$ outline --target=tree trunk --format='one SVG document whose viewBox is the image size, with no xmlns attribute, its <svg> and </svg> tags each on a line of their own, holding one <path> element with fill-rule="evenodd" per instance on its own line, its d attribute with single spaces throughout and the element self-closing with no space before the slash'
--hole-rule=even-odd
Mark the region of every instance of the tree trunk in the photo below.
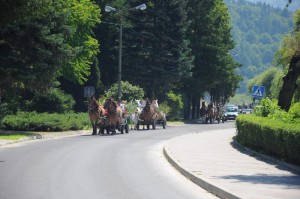
<svg viewBox="0 0 300 199">
<path fill-rule="evenodd" d="M 291 60 L 288 72 L 283 78 L 283 85 L 280 91 L 278 101 L 278 105 L 284 110 L 288 112 L 289 109 L 291 105 L 294 93 L 298 85 L 297 86 L 296 82 L 300 74 L 300 55 L 294 55 Z"/>
<path fill-rule="evenodd" d="M 196 115 L 196 119 L 200 119 L 200 97 L 197 97 L 196 101 L 197 109 Z"/>
<path fill-rule="evenodd" d="M 190 93 L 188 93 L 188 98 L 187 107 L 185 113 L 186 113 L 184 118 L 187 119 L 191 119 L 191 113 L 192 99 L 192 94 Z"/>
</svg>

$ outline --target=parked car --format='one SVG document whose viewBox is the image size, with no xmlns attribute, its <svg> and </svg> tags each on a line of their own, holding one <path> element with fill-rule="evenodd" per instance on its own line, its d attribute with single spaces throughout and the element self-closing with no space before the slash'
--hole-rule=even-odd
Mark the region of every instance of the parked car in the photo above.
<svg viewBox="0 0 300 199">
<path fill-rule="evenodd" d="M 253 111 L 253 109 L 242 109 L 241 112 L 243 114 L 251 114 Z"/>
<path fill-rule="evenodd" d="M 238 115 L 240 112 L 237 106 L 235 106 L 229 105 L 231 106 L 226 106 L 225 115 L 225 121 L 230 120 L 235 120 L 235 119 Z"/>
</svg>

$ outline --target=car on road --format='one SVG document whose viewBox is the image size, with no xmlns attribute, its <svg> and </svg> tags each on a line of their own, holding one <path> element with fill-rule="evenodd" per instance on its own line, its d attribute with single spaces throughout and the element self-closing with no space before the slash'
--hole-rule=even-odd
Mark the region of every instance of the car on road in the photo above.
<svg viewBox="0 0 300 199">
<path fill-rule="evenodd" d="M 228 105 L 230 106 L 226 106 L 225 115 L 225 121 L 230 120 L 235 120 L 235 119 L 238 115 L 240 112 L 238 107 L 236 106 Z"/>
<path fill-rule="evenodd" d="M 243 114 L 251 114 L 253 111 L 253 109 L 242 109 L 241 112 Z"/>
</svg>

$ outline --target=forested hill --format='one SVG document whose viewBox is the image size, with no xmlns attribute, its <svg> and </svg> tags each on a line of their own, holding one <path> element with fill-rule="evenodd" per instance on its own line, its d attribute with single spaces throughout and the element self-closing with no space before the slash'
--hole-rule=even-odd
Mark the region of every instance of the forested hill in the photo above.
<svg viewBox="0 0 300 199">
<path fill-rule="evenodd" d="M 288 0 L 247 0 L 247 1 L 255 3 L 262 2 L 270 5 L 277 8 L 282 8 L 282 9 L 286 7 Z M 295 11 L 295 10 L 300 8 L 300 1 L 298 0 L 293 0 L 291 4 L 290 5 L 289 3 L 287 8 L 290 10 Z"/>
<path fill-rule="evenodd" d="M 252 78 L 273 66 L 272 63 L 274 55 L 276 52 L 284 35 L 293 29 L 293 12 L 285 9 L 276 8 L 264 3 L 252 3 L 245 0 L 225 0 L 225 2 L 228 7 L 232 25 L 232 31 L 236 47 L 232 50 L 235 60 L 242 64 L 239 70 L 239 74 L 243 76 L 244 80 L 241 84 L 240 92 L 246 92 L 245 88 L 248 80 Z"/>
</svg>

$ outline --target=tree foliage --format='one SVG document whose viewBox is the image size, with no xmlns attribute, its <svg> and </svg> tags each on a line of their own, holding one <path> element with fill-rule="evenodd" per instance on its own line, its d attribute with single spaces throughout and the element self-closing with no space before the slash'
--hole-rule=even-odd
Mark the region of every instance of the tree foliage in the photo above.
<svg viewBox="0 0 300 199">
<path fill-rule="evenodd" d="M 206 91 L 210 92 L 214 90 L 214 94 L 217 98 L 221 97 L 221 93 L 217 96 L 218 91 L 216 90 L 219 88 L 224 91 L 223 96 L 229 97 L 233 94 L 237 87 L 240 77 L 234 72 L 235 68 L 239 67 L 239 64 L 235 62 L 229 52 L 230 50 L 234 48 L 234 44 L 231 35 L 230 18 L 226 7 L 222 1 L 214 0 L 216 1 L 190 1 L 189 6 L 189 18 L 191 21 L 191 28 L 189 34 L 189 38 L 191 42 L 192 49 L 192 53 L 195 57 L 194 64 L 195 67 L 192 69 L 193 75 L 191 79 L 186 81 L 188 87 L 197 95 L 201 95 Z M 226 86 L 228 90 L 223 90 Z"/>
<path fill-rule="evenodd" d="M 84 0 L 80 1 L 76 0 L 60 0 L 56 1 L 46 0 L 17 0 L 15 1 L 2 1 L 0 11 L 1 20 L 0 25 L 0 87 L 3 91 L 9 88 L 23 88 L 35 90 L 44 90 L 51 87 L 59 75 L 63 75 L 74 82 L 83 83 L 89 74 L 90 58 L 98 52 L 98 41 L 92 37 L 92 29 L 96 24 L 100 22 L 100 10 L 95 4 L 88 0 Z"/>
<path fill-rule="evenodd" d="M 267 70 L 258 76 L 257 76 L 249 81 L 247 87 L 247 89 L 248 93 L 252 93 L 253 86 L 257 85 L 264 86 L 265 88 L 265 92 L 264 96 L 265 96 L 269 97 L 273 99 L 277 99 L 279 94 L 280 89 L 282 86 L 282 79 L 283 73 L 281 69 L 273 67 Z"/>
<path fill-rule="evenodd" d="M 284 34 L 288 33 L 292 29 L 293 23 L 292 12 L 286 9 L 272 7 L 272 6 L 262 2 L 258 2 L 255 4 L 245 0 L 225 0 L 225 2 L 228 7 L 232 21 L 231 21 L 233 37 L 236 44 L 235 48 L 230 52 L 237 55 L 233 58 L 243 66 L 238 69 L 238 73 L 243 76 L 244 80 L 241 84 L 240 92 L 246 92 L 245 87 L 246 89 L 247 80 L 252 78 L 260 74 L 273 66 L 273 58 L 280 45 L 281 40 Z M 253 72 L 249 72 L 248 67 L 251 67 Z"/>
<path fill-rule="evenodd" d="M 122 99 L 128 101 L 134 101 L 134 100 L 143 98 L 144 94 L 144 93 L 143 89 L 138 86 L 131 85 L 130 83 L 126 81 L 124 83 L 122 80 Z M 104 97 L 107 98 L 111 98 L 118 99 L 118 83 L 114 83 L 107 91 L 105 91 Z"/>
<path fill-rule="evenodd" d="M 294 28 L 293 32 L 289 35 L 287 35 L 280 49 L 277 54 L 277 64 L 285 67 L 285 75 L 283 78 L 283 85 L 280 91 L 278 101 L 279 106 L 287 112 L 292 104 L 293 98 L 296 102 L 300 100 L 293 96 L 299 97 L 299 95 L 293 95 L 300 92 L 299 87 L 296 82 L 299 82 L 300 70 L 300 30 L 299 32 L 300 9 L 298 9 L 295 14 L 294 21 Z"/>
<path fill-rule="evenodd" d="M 50 113 L 63 113 L 72 112 L 74 107 L 75 102 L 71 95 L 65 93 L 59 89 L 50 89 L 50 90 L 47 94 L 43 95 L 35 95 L 32 100 L 28 101 L 27 103 L 27 107 L 28 107 L 27 111 L 35 111 L 39 113 L 47 112 Z"/>
<path fill-rule="evenodd" d="M 193 58 L 190 52 L 189 43 L 186 36 L 186 32 L 189 24 L 187 20 L 186 2 L 181 0 L 162 1 L 160 0 L 153 0 L 148 2 L 147 10 L 130 12 L 128 16 L 128 21 L 132 27 L 128 29 L 124 37 L 126 42 L 124 50 L 125 57 L 124 60 L 124 78 L 143 87 L 146 93 L 150 98 L 154 98 L 159 93 L 171 89 L 181 81 L 182 77 L 189 75 Z M 130 3 L 130 7 L 138 6 L 138 1 L 133 1 L 134 3 Z"/>
</svg>

